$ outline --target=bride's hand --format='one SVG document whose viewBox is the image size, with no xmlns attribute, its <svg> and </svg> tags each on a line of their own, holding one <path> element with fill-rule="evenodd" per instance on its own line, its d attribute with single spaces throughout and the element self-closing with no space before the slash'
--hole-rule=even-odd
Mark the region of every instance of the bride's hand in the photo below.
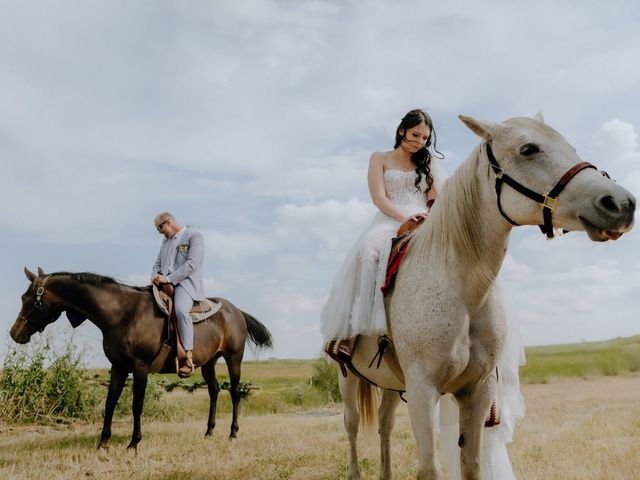
<svg viewBox="0 0 640 480">
<path fill-rule="evenodd" d="M 417 213 L 407 217 L 404 221 L 403 223 L 410 220 L 414 221 L 418 223 L 427 218 L 427 213 L 425 212 L 419 212 Z"/>
</svg>

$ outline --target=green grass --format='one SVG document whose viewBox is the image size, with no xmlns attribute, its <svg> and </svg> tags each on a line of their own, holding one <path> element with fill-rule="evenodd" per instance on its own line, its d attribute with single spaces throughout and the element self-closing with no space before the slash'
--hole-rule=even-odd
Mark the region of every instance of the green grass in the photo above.
<svg viewBox="0 0 640 480">
<path fill-rule="evenodd" d="M 521 369 L 521 382 L 526 383 L 545 383 L 557 378 L 583 378 L 595 376 L 614 376 L 640 372 L 640 335 L 631 337 L 595 342 L 585 342 L 577 344 L 530 347 L 526 349 L 527 364 Z"/>
<path fill-rule="evenodd" d="M 271 359 L 262 361 L 247 361 L 242 364 L 241 382 L 251 384 L 250 397 L 241 401 L 241 410 L 243 414 L 293 413 L 327 406 L 333 397 L 327 392 L 314 386 L 312 379 L 317 372 L 318 360 Z M 184 420 L 188 418 L 206 418 L 209 407 L 209 397 L 206 385 L 190 393 L 185 388 L 179 387 L 158 396 L 149 397 L 149 393 L 157 391 L 157 386 L 163 383 L 173 383 L 179 380 L 175 374 L 151 375 L 145 402 L 145 414 L 155 418 L 169 420 Z M 106 398 L 106 394 L 109 376 L 107 369 L 91 369 L 92 383 L 101 389 L 101 398 Z M 230 395 L 226 390 L 220 390 L 216 413 L 224 415 L 230 414 L 232 409 Z M 130 382 L 128 381 L 115 414 L 126 415 L 130 414 Z M 221 361 L 216 364 L 216 375 L 220 383 L 229 380 L 225 362 Z M 192 376 L 180 383 L 186 387 L 204 381 L 199 369 Z M 147 405 L 148 399 L 152 400 L 151 405 Z"/>
<path fill-rule="evenodd" d="M 326 407 L 339 400 L 339 395 L 334 391 L 337 372 L 323 360 L 270 359 L 259 361 L 245 361 L 242 366 L 242 382 L 251 384 L 250 397 L 241 401 L 241 414 L 258 415 L 276 413 L 294 413 Z M 546 383 L 556 379 L 622 375 L 640 372 L 640 335 L 598 342 L 585 342 L 578 344 L 531 347 L 526 348 L 527 363 L 521 370 L 521 383 Z M 144 414 L 146 418 L 174 421 L 179 421 L 191 418 L 206 418 L 209 406 L 207 387 L 196 389 L 192 394 L 181 388 L 166 393 L 161 384 L 175 382 L 179 379 L 174 375 L 151 375 L 148 387 Z M 94 420 L 101 418 L 109 378 L 107 369 L 93 369 L 86 372 L 85 385 L 99 399 L 90 417 Z M 117 415 L 121 417 L 130 415 L 131 393 L 130 380 L 118 404 Z M 217 411 L 219 415 L 228 415 L 231 411 L 230 394 L 222 389 L 219 396 Z M 220 382 L 228 380 L 226 365 L 221 360 L 216 366 L 217 377 Z M 203 381 L 198 369 L 192 377 L 183 382 L 186 386 Z"/>
</svg>

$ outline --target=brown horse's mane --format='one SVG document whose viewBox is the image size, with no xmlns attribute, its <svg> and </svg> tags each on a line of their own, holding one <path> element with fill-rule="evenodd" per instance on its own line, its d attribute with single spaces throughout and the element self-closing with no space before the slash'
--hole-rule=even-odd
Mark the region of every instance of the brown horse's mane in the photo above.
<svg viewBox="0 0 640 480">
<path fill-rule="evenodd" d="M 149 286 L 133 286 L 122 283 L 114 279 L 114 278 L 89 272 L 80 272 L 76 273 L 68 272 L 56 272 L 49 275 L 52 276 L 69 276 L 73 280 L 78 282 L 95 286 L 108 285 L 116 285 L 140 291 L 148 290 Z"/>
</svg>

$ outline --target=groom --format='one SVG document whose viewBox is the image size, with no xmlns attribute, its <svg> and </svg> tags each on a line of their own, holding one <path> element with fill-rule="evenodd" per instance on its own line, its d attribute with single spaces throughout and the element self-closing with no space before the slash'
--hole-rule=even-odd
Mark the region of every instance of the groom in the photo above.
<svg viewBox="0 0 640 480">
<path fill-rule="evenodd" d="M 158 287 L 168 283 L 174 285 L 174 307 L 180 338 L 187 355 L 186 361 L 179 366 L 178 375 L 183 378 L 190 376 L 195 367 L 192 354 L 193 344 L 193 325 L 189 313 L 195 300 L 205 299 L 202 272 L 202 266 L 204 255 L 204 241 L 202 235 L 186 227 L 181 227 L 170 212 L 162 212 L 155 217 L 154 222 L 157 231 L 165 237 L 153 267 L 151 282 Z"/>
</svg>

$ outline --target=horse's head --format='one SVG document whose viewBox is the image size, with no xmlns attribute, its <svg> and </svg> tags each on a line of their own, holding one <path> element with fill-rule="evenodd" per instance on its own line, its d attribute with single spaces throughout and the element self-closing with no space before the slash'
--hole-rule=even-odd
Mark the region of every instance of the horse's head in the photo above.
<svg viewBox="0 0 640 480">
<path fill-rule="evenodd" d="M 49 291 L 44 287 L 50 276 L 45 274 L 39 267 L 37 275 L 31 272 L 25 267 L 24 272 L 31 283 L 22 297 L 22 307 L 20 312 L 10 331 L 11 338 L 18 343 L 23 344 L 28 343 L 31 337 L 35 332 L 44 330 L 47 325 L 57 320 L 63 310 L 58 299 Z"/>
<path fill-rule="evenodd" d="M 636 201 L 631 193 L 610 179 L 607 174 L 582 161 L 573 147 L 557 132 L 544 123 L 542 116 L 534 118 L 513 118 L 501 123 L 486 122 L 463 116 L 459 117 L 469 128 L 486 142 L 483 152 L 490 164 L 490 176 L 497 179 L 498 207 L 504 217 L 514 225 L 540 225 L 550 238 L 554 235 L 552 227 L 570 230 L 584 230 L 592 241 L 615 240 L 632 228 Z"/>
</svg>

